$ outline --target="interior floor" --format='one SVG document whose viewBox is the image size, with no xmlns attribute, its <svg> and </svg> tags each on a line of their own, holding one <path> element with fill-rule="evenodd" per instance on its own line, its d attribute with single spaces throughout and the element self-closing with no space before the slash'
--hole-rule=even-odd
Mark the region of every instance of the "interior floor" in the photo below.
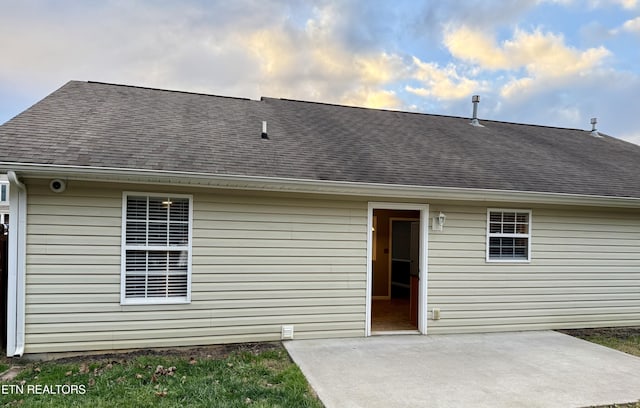
<svg viewBox="0 0 640 408">
<path fill-rule="evenodd" d="M 417 330 L 417 327 L 410 322 L 410 303 L 409 299 L 395 298 L 388 300 L 372 300 L 372 331 L 389 331 L 412 330 Z"/>
</svg>

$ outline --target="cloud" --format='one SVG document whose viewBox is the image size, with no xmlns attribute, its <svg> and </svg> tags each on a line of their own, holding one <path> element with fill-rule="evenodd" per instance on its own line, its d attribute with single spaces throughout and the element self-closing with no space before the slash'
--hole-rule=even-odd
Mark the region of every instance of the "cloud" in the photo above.
<svg viewBox="0 0 640 408">
<path fill-rule="evenodd" d="M 640 3 L 639 0 L 588 0 L 587 3 L 588 7 L 592 9 L 602 8 L 614 6 L 622 7 L 624 9 L 628 10 L 632 10 L 637 9 Z M 584 0 L 540 0 L 541 4 L 543 2 L 558 3 L 564 5 L 578 5 L 582 7 L 585 4 Z"/>
<path fill-rule="evenodd" d="M 302 99 L 311 99 L 333 103 L 343 103 L 368 107 L 397 109 L 402 105 L 395 93 L 386 89 L 386 86 L 406 76 L 408 68 L 400 56 L 382 51 L 372 52 L 352 52 L 341 43 L 334 40 L 330 31 L 322 21 L 310 20 L 304 30 L 297 31 L 284 27 L 273 27 L 251 33 L 241 43 L 254 60 L 253 64 L 259 72 L 257 81 L 263 94 Z M 324 13 L 320 13 L 319 18 L 324 19 Z"/>
<path fill-rule="evenodd" d="M 404 62 L 402 58 L 398 55 L 390 54 L 384 52 L 365 56 L 358 56 L 353 59 L 360 78 L 364 82 L 371 84 L 382 84 L 389 83 L 406 76 L 408 72 L 409 68 Z"/>
<path fill-rule="evenodd" d="M 629 32 L 638 33 L 640 33 L 640 17 L 636 17 L 636 18 L 626 21 L 622 26 L 622 30 Z"/>
<path fill-rule="evenodd" d="M 318 1 L 301 4 L 287 1 L 265 2 L 248 0 L 241 2 L 221 2 L 214 7 L 204 7 L 196 1 L 148 5 L 144 2 L 104 1 L 99 7 L 73 6 L 61 1 L 59 10 L 52 6 L 48 8 L 26 1 L 7 7 L 0 16 L 0 45 L 6 57 L 0 65 L 0 82 L 46 85 L 50 90 L 72 79 L 84 79 L 199 92 L 257 98 L 263 95 L 317 100 L 338 103 L 345 101 L 357 104 L 356 96 L 361 96 L 363 105 L 379 107 L 400 107 L 399 99 L 386 86 L 407 75 L 408 65 L 400 55 L 377 47 L 387 24 L 382 16 L 387 10 L 368 3 L 339 6 L 330 2 Z M 375 21 L 364 30 L 354 28 L 351 17 L 360 10 Z"/>
<path fill-rule="evenodd" d="M 503 51 L 496 45 L 494 40 L 480 30 L 474 30 L 464 26 L 454 29 L 448 29 L 445 34 L 444 43 L 451 54 L 456 58 L 478 64 L 483 68 L 488 69 L 510 69 L 512 64 Z"/>
<path fill-rule="evenodd" d="M 516 98 L 524 95 L 534 88 L 535 82 L 533 78 L 527 77 L 522 78 L 514 79 L 503 85 L 500 92 L 501 96 L 508 98 Z"/>
<path fill-rule="evenodd" d="M 392 3 L 380 0 L 346 2 L 275 0 L 271 1 L 249 0 L 205 2 L 198 0 L 171 2 L 105 0 L 99 3 L 64 0 L 49 2 L 26 0 L 3 6 L 0 15 L 0 47 L 4 52 L 0 71 L 0 92 L 10 96 L 18 111 L 71 79 L 93 80 L 252 98 L 271 96 L 390 109 L 406 109 L 468 116 L 471 108 L 468 97 L 475 92 L 482 94 L 481 117 L 567 126 L 588 125 L 588 117 L 599 116 L 603 128 L 633 129 L 631 103 L 640 87 L 638 75 L 622 76 L 605 63 L 625 60 L 622 54 L 610 59 L 601 37 L 593 41 L 594 47 L 578 49 L 563 36 L 548 29 L 515 29 L 527 26 L 529 14 L 538 16 L 561 7 L 585 7 L 577 0 L 468 0 L 463 3 L 401 0 Z M 638 8 L 638 0 L 588 0 L 591 7 Z M 637 18 L 619 26 L 630 32 L 636 30 Z M 556 30 L 571 30 L 573 26 L 568 24 Z M 634 138 L 634 131 L 619 131 Z"/>
<path fill-rule="evenodd" d="M 211 13 L 205 13 L 186 4 L 180 6 L 167 4 L 160 8 L 146 7 L 141 3 L 125 2 L 104 2 L 98 7 L 63 4 L 46 6 L 28 2 L 19 2 L 4 10 L 0 18 L 0 46 L 8 55 L 0 66 L 0 81 L 10 80 L 25 83 L 54 84 L 58 86 L 70 79 L 87 79 L 149 86 L 168 87 L 194 91 L 209 91 L 220 85 L 220 89 L 245 95 L 253 91 L 246 86 L 228 86 L 242 76 L 251 80 L 252 65 L 245 52 L 239 52 L 233 35 L 224 31 L 229 23 Z M 238 27 L 252 23 L 245 18 L 236 20 Z M 235 10 L 227 10 L 228 15 L 240 14 Z"/>
<path fill-rule="evenodd" d="M 478 81 L 459 74 L 454 64 L 449 64 L 445 67 L 441 68 L 437 63 L 428 63 L 421 61 L 418 57 L 413 57 L 414 72 L 411 76 L 419 82 L 421 86 L 415 87 L 408 85 L 404 86 L 406 91 L 422 97 L 433 97 L 437 99 L 445 100 L 466 98 L 474 92 L 481 90 L 484 86 Z"/>
<path fill-rule="evenodd" d="M 589 120 L 593 117 L 598 117 L 598 128 L 602 133 L 617 137 L 638 144 L 640 135 L 636 129 L 636 107 L 631 103 L 640 88 L 640 76 L 629 72 L 619 72 L 609 68 L 603 68 L 591 72 L 582 77 L 569 80 L 556 80 L 549 84 L 538 82 L 533 88 L 525 86 L 525 91 L 516 92 L 508 97 L 497 94 L 483 95 L 481 106 L 481 117 L 497 117 L 503 120 L 524 123 L 531 123 L 589 130 L 591 126 Z M 497 104 L 491 103 L 498 100 Z"/>
<path fill-rule="evenodd" d="M 617 5 L 623 8 L 628 10 L 632 10 L 637 8 L 639 3 L 638 0 L 589 0 L 590 6 L 594 8 L 601 7 L 605 7 L 611 5 Z"/>
<path fill-rule="evenodd" d="M 340 102 L 342 104 L 371 108 L 388 109 L 399 109 L 403 106 L 403 102 L 399 99 L 394 91 L 372 89 L 367 87 L 362 87 L 346 94 L 341 97 Z"/>
<path fill-rule="evenodd" d="M 619 3 L 626 9 L 633 9 L 638 8 L 638 0 L 618 0 L 618 4 Z"/>
<path fill-rule="evenodd" d="M 610 36 L 620 35 L 618 34 L 625 33 L 640 34 L 640 16 L 635 18 L 627 20 L 621 25 L 608 31 L 607 34 Z"/>
<path fill-rule="evenodd" d="M 473 26 L 483 30 L 489 30 L 500 26 L 512 24 L 519 19 L 538 4 L 541 0 L 465 0 L 463 5 L 458 1 L 429 1 L 423 2 L 422 7 L 418 6 L 419 31 L 425 31 L 432 34 L 440 32 L 449 25 L 460 26 Z"/>
<path fill-rule="evenodd" d="M 503 70 L 516 77 L 502 86 L 502 96 L 508 98 L 522 95 L 533 90 L 539 86 L 545 87 L 558 83 L 558 79 L 565 80 L 569 78 L 583 76 L 600 65 L 611 53 L 602 46 L 581 51 L 566 45 L 563 36 L 538 30 L 527 32 L 517 28 L 512 38 L 497 44 L 494 38 L 483 32 L 464 27 L 451 29 L 446 33 L 444 43 L 453 56 L 461 60 L 477 64 L 484 70 Z"/>
<path fill-rule="evenodd" d="M 603 47 L 591 48 L 581 52 L 565 45 L 563 37 L 552 33 L 544 33 L 539 30 L 528 32 L 517 29 L 514 34 L 512 39 L 504 41 L 501 45 L 496 44 L 495 39 L 480 31 L 473 30 L 467 27 L 463 27 L 447 31 L 444 42 L 448 49 L 454 57 L 467 61 L 479 64 L 483 69 L 500 70 L 510 70 L 522 68 L 533 74 L 549 76 L 566 76 L 595 66 L 611 53 Z"/>
</svg>

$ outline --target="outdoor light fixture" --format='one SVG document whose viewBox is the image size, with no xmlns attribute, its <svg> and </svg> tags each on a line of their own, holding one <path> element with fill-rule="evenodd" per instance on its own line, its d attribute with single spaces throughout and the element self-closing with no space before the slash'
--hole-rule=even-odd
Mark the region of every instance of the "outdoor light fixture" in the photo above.
<svg viewBox="0 0 640 408">
<path fill-rule="evenodd" d="M 437 216 L 433 217 L 432 229 L 435 231 L 442 231 L 443 229 L 444 223 L 445 225 L 446 216 L 444 213 L 440 212 Z"/>
</svg>

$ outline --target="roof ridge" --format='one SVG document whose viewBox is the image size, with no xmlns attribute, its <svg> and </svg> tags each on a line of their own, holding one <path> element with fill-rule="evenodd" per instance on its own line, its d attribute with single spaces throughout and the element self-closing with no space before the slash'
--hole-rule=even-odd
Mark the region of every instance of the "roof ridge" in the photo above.
<svg viewBox="0 0 640 408">
<path fill-rule="evenodd" d="M 118 87 L 122 87 L 149 90 L 185 94 L 205 96 L 216 97 L 221 98 L 241 100 L 252 101 L 257 101 L 250 98 L 238 97 L 222 95 L 211 94 L 199 92 L 184 91 L 180 90 L 158 88 L 141 86 L 124 84 L 120 84 L 112 83 L 97 81 L 85 81 L 89 84 L 96 84 L 113 86 Z M 82 81 L 76 81 L 79 82 L 84 82 Z"/>
<path fill-rule="evenodd" d="M 382 112 L 400 113 L 404 114 L 428 116 L 457 119 L 472 119 L 469 117 L 423 112 L 400 110 L 367 107 L 324 102 L 285 98 L 278 98 L 261 96 L 259 100 L 249 98 L 229 96 L 187 91 L 140 86 L 134 85 L 112 83 L 97 81 L 87 81 L 88 84 L 95 84 L 157 91 L 193 95 L 207 96 L 221 98 L 250 101 L 262 101 L 269 99 L 291 102 L 303 103 L 320 105 Z M 484 122 L 536 127 L 554 129 L 581 131 L 589 131 L 584 129 L 557 126 L 496 120 L 478 118 Z"/>
<path fill-rule="evenodd" d="M 303 100 L 287 98 L 280 98 L 266 97 L 262 96 L 260 100 L 270 99 L 279 100 L 290 102 L 295 102 L 329 106 L 348 108 L 365 110 L 398 113 L 448 118 L 457 119 L 466 119 L 470 120 L 473 118 L 462 116 L 451 115 L 423 112 L 375 108 L 324 102 Z M 580 131 L 589 131 L 585 129 L 557 126 L 517 122 L 478 118 L 478 120 L 485 122 L 536 127 L 554 129 Z"/>
</svg>

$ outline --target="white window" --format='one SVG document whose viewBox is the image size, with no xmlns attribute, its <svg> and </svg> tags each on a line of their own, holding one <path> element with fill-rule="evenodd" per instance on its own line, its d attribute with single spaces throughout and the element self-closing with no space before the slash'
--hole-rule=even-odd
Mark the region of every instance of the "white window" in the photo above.
<svg viewBox="0 0 640 408">
<path fill-rule="evenodd" d="M 531 258 L 531 210 L 488 209 L 487 216 L 487 247 L 486 260 L 489 262 L 529 262 Z"/>
<path fill-rule="evenodd" d="M 171 303 L 190 303 L 191 265 L 192 196 L 182 195 L 131 193 L 123 193 L 123 219 L 121 293 L 121 303 L 128 304 Z"/>
</svg>

